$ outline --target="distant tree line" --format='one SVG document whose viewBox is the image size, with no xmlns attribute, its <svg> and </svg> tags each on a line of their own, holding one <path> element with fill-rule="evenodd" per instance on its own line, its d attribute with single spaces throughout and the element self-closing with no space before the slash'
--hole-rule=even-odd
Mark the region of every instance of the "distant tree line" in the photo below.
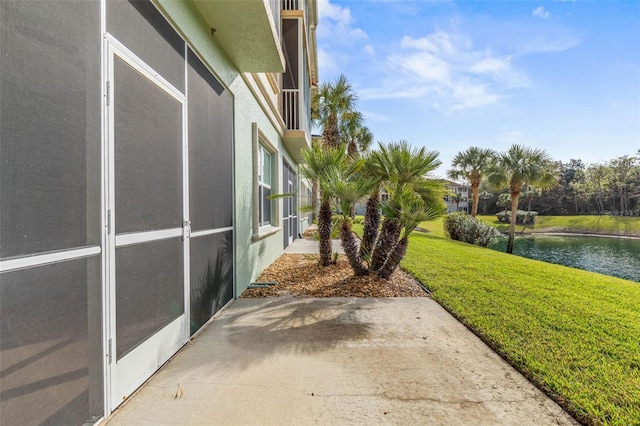
<svg viewBox="0 0 640 426">
<path fill-rule="evenodd" d="M 555 161 L 555 170 L 558 185 L 553 189 L 542 191 L 533 186 L 528 186 L 521 191 L 519 198 L 519 210 L 535 210 L 542 215 L 613 215 L 640 216 L 640 150 L 634 155 L 624 155 L 605 162 L 586 164 L 581 160 L 572 159 L 568 162 Z M 491 188 L 485 181 L 481 183 L 479 193 L 478 213 L 489 214 L 510 209 L 511 203 L 509 195 Z"/>
</svg>

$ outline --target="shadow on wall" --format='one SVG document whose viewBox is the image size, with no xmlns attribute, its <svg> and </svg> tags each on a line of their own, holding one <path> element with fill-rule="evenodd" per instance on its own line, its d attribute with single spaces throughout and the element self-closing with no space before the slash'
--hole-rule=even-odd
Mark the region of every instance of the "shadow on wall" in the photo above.
<svg viewBox="0 0 640 426">
<path fill-rule="evenodd" d="M 191 293 L 190 297 L 191 309 L 190 330 L 192 334 L 204 324 L 233 297 L 233 231 L 228 231 L 221 234 L 214 234 L 206 246 L 206 261 L 201 263 L 202 268 L 197 277 L 191 276 Z"/>
</svg>

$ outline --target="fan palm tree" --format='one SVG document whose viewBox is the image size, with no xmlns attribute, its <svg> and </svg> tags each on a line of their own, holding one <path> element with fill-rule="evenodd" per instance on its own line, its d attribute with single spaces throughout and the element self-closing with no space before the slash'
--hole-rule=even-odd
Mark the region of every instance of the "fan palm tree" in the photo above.
<svg viewBox="0 0 640 426">
<path fill-rule="evenodd" d="M 535 186 L 541 190 L 551 189 L 557 185 L 557 179 L 551 157 L 544 150 L 529 148 L 515 143 L 505 152 L 498 154 L 487 176 L 488 182 L 495 188 L 501 188 L 508 187 L 511 199 L 511 216 L 507 249 L 507 253 L 513 253 L 514 239 L 518 205 L 518 198 L 523 187 L 526 184 Z"/>
<path fill-rule="evenodd" d="M 370 192 L 372 187 L 376 183 L 371 179 L 369 179 L 361 172 L 364 165 L 364 160 L 360 159 L 352 159 L 340 165 L 333 166 L 327 170 L 325 184 L 327 187 L 326 191 L 331 193 L 338 200 L 341 213 L 342 212 L 340 237 L 343 249 L 356 276 L 366 275 L 370 272 L 364 264 L 363 259 L 360 255 L 357 239 L 355 234 L 352 229 L 352 225 L 350 213 L 356 201 L 360 199 Z"/>
<path fill-rule="evenodd" d="M 341 74 L 334 83 L 325 83 L 321 84 L 313 99 L 315 120 L 318 125 L 323 129 L 323 138 L 326 145 L 330 147 L 337 147 L 340 142 L 340 123 L 345 115 L 354 111 L 357 103 L 357 96 L 353 91 L 352 87 L 345 76 Z"/>
<path fill-rule="evenodd" d="M 393 196 L 401 211 L 399 219 L 401 225 L 402 237 L 396 242 L 383 265 L 378 272 L 379 276 L 384 279 L 388 279 L 395 270 L 405 255 L 408 245 L 408 238 L 411 233 L 419 224 L 422 221 L 432 220 L 443 215 L 446 210 L 441 197 L 437 196 L 432 197 L 426 200 L 421 196 L 409 185 L 402 185 Z"/>
<path fill-rule="evenodd" d="M 340 133 L 342 140 L 342 144 L 346 146 L 349 157 L 354 157 L 359 154 L 361 155 L 369 150 L 370 146 L 373 141 L 373 134 L 368 127 L 364 126 L 364 117 L 360 112 L 354 111 L 344 115 L 340 127 L 341 128 Z"/>
<path fill-rule="evenodd" d="M 326 266 L 332 263 L 332 251 L 331 242 L 332 220 L 331 204 L 332 196 L 330 189 L 326 184 L 328 177 L 327 173 L 334 168 L 341 168 L 346 161 L 346 156 L 343 149 L 324 147 L 318 144 L 313 144 L 311 148 L 302 151 L 304 162 L 301 166 L 301 172 L 303 176 L 310 180 L 317 180 L 320 184 L 320 205 L 318 217 L 319 250 L 320 254 L 320 265 Z"/>
<path fill-rule="evenodd" d="M 446 210 L 442 199 L 443 191 L 443 182 L 432 179 L 426 176 L 442 163 L 437 159 L 439 154 L 435 151 L 429 151 L 424 147 L 415 149 L 406 141 L 401 141 L 396 143 L 380 144 L 378 150 L 373 155 L 374 168 L 389 195 L 389 200 L 384 206 L 385 218 L 371 256 L 371 269 L 377 272 L 381 270 L 397 242 L 403 227 L 403 207 L 407 205 L 405 199 L 408 192 L 414 193 L 429 205 L 439 205 Z M 369 219 L 365 216 L 365 227 Z"/>
<path fill-rule="evenodd" d="M 472 190 L 472 200 L 473 204 L 471 213 L 474 218 L 477 214 L 479 201 L 479 187 L 483 177 L 489 168 L 492 161 L 496 155 L 495 151 L 488 149 L 483 149 L 475 147 L 471 147 L 464 151 L 458 153 L 452 161 L 452 169 L 448 171 L 448 175 L 451 179 L 458 180 L 466 180 L 471 184 Z"/>
</svg>

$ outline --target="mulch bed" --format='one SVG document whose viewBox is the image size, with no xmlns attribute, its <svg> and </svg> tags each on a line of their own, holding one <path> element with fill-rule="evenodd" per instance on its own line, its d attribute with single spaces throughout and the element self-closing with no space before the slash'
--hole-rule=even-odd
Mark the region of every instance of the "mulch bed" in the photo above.
<svg viewBox="0 0 640 426">
<path fill-rule="evenodd" d="M 346 257 L 340 254 L 336 263 L 326 267 L 319 266 L 319 255 L 301 254 L 284 254 L 260 274 L 256 282 L 278 282 L 268 288 L 248 289 L 240 296 L 244 298 L 269 297 L 288 295 L 299 297 L 425 297 L 428 296 L 422 286 L 409 274 L 399 269 L 387 280 L 382 279 L 375 275 L 355 277 Z"/>
</svg>

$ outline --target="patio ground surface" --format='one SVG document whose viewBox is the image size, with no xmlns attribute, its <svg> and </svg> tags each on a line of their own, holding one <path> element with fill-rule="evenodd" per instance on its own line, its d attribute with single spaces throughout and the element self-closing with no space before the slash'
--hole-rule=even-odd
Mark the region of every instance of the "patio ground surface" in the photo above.
<svg viewBox="0 0 640 426">
<path fill-rule="evenodd" d="M 575 424 L 574 420 L 430 298 L 279 298 L 237 299 L 110 417 L 107 425 L 296 425 L 319 424 L 512 425 L 552 425 Z"/>
</svg>

